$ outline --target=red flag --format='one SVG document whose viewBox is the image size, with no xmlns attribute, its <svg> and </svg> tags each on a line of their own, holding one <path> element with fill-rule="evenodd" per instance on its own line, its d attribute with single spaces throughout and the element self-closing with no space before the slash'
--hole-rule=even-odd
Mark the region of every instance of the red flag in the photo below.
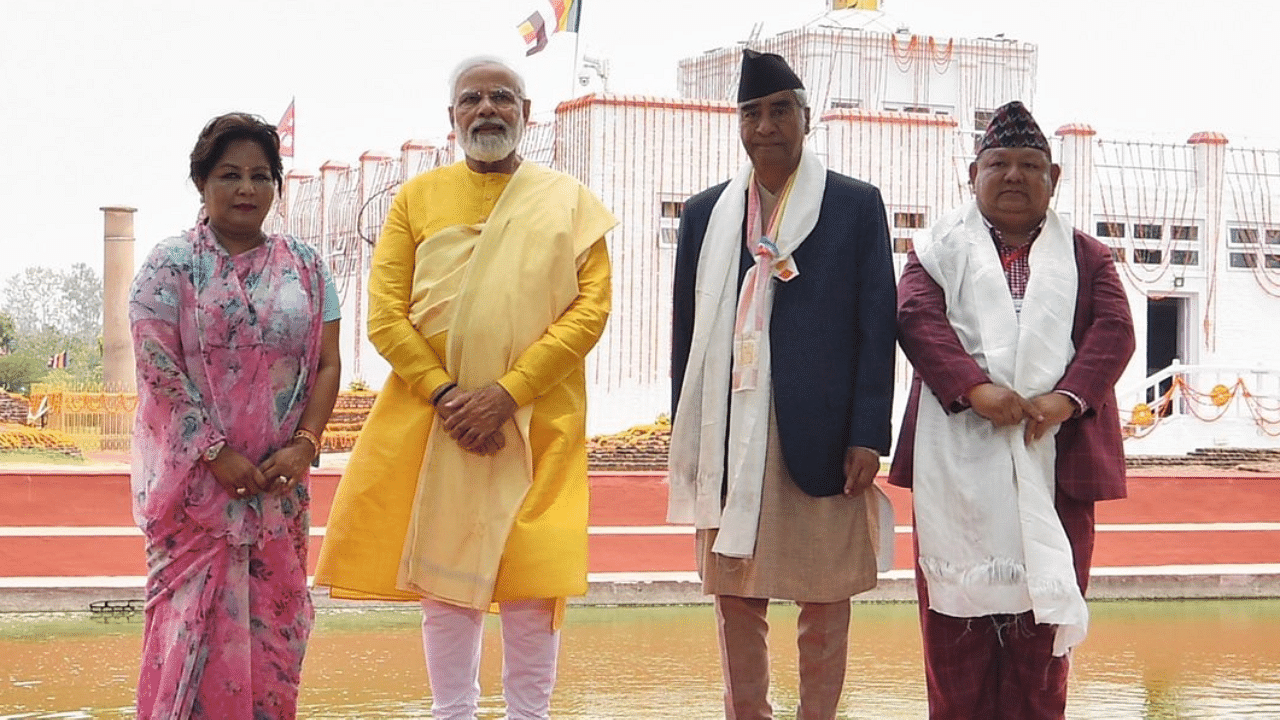
<svg viewBox="0 0 1280 720">
<path fill-rule="evenodd" d="M 279 122 L 277 128 L 277 132 L 280 139 L 280 153 L 281 157 L 294 157 L 295 117 L 295 110 L 294 101 L 292 98 L 290 104 Z"/>
</svg>

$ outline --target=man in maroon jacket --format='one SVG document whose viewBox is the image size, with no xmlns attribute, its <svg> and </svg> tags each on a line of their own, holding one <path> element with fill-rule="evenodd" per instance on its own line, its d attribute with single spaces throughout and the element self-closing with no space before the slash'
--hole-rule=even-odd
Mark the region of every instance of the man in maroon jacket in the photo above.
<svg viewBox="0 0 1280 720">
<path fill-rule="evenodd" d="M 974 198 L 919 235 L 898 287 L 899 341 L 916 371 L 890 478 L 892 484 L 913 488 L 917 582 L 931 718 L 1063 718 L 1065 711 L 1069 651 L 1087 632 L 1088 612 L 1084 602 L 1094 541 L 1094 501 L 1125 497 L 1124 458 L 1114 388 L 1135 347 L 1129 304 L 1106 245 L 1069 226 L 1048 207 L 1060 170 L 1038 125 L 1020 102 L 998 109 L 969 168 Z"/>
</svg>

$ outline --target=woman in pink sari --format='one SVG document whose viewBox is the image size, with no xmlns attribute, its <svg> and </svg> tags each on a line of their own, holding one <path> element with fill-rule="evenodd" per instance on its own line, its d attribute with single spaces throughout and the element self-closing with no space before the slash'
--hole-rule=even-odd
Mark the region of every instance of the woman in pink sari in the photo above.
<svg viewBox="0 0 1280 720">
<path fill-rule="evenodd" d="M 135 519 L 146 535 L 148 566 L 146 620 L 138 701 L 138 718 L 245 720 L 295 718 L 302 659 L 314 616 L 307 585 L 308 471 L 336 398 L 340 379 L 337 297 L 325 265 L 314 249 L 287 236 L 263 234 L 262 223 L 283 181 L 276 129 L 255 116 L 231 114 L 214 118 L 202 132 L 190 158 L 190 175 L 204 202 L 202 218 L 192 230 L 159 243 L 135 278 L 130 304 L 139 396 L 133 444 L 132 494 Z"/>
</svg>

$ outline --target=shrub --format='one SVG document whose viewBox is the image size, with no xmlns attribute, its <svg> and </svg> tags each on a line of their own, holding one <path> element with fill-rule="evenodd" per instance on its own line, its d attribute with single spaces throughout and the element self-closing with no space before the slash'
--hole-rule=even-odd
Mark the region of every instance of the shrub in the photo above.
<svg viewBox="0 0 1280 720">
<path fill-rule="evenodd" d="M 0 424 L 0 452 L 9 451 L 49 451 L 80 458 L 81 452 L 71 437 L 56 431 L 11 424 Z"/>
</svg>

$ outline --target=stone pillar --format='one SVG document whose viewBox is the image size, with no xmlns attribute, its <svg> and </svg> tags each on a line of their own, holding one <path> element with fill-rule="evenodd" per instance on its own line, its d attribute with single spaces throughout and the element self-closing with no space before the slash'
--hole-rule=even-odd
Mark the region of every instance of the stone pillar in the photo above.
<svg viewBox="0 0 1280 720">
<path fill-rule="evenodd" d="M 1225 160 L 1228 138 L 1219 132 L 1196 132 L 1186 142 L 1195 147 L 1196 167 L 1196 183 L 1203 191 L 1206 230 L 1203 245 L 1205 252 L 1205 267 L 1209 278 L 1216 278 L 1229 264 L 1229 254 L 1225 250 L 1226 243 L 1225 186 Z M 1203 324 L 1205 350 L 1211 354 L 1216 350 L 1216 319 L 1217 299 L 1214 285 L 1211 281 L 1204 303 L 1205 314 Z M 1206 359 L 1201 362 L 1213 362 Z"/>
<path fill-rule="evenodd" d="M 362 348 L 365 341 L 365 278 L 369 269 L 366 258 L 371 256 L 371 252 L 367 252 L 366 243 L 363 238 L 355 244 L 354 275 L 350 280 L 353 284 L 351 299 L 352 310 L 349 324 L 353 340 L 352 344 L 350 377 L 361 381 L 365 380 Z M 382 192 L 385 188 L 373 186 L 374 180 L 384 181 L 382 175 L 375 170 L 378 166 L 394 162 L 395 158 L 389 154 L 372 151 L 368 151 L 360 156 L 360 187 L 359 206 L 366 211 L 373 193 Z M 381 221 L 386 218 L 369 219 L 369 225 L 374 221 Z M 357 214 L 357 222 L 361 222 L 361 214 Z M 377 238 L 373 236 L 372 241 L 376 242 Z"/>
<path fill-rule="evenodd" d="M 130 207 L 109 206 L 99 208 L 104 214 L 103 318 L 103 387 L 109 392 L 124 392 L 131 393 L 136 391 L 135 366 L 128 315 L 129 294 L 134 272 L 134 214 L 137 209 Z"/>
<path fill-rule="evenodd" d="M 291 169 L 285 173 L 284 198 L 288 203 L 288 212 L 283 231 L 305 242 L 319 242 L 322 230 L 321 215 L 322 199 L 317 199 L 314 205 L 309 204 L 312 198 L 302 191 L 303 186 L 315 179 L 316 175 L 295 169 Z"/>
<path fill-rule="evenodd" d="M 1058 200 L 1055 204 L 1059 212 L 1065 211 L 1070 213 L 1070 221 L 1073 226 L 1093 235 L 1095 230 L 1092 226 L 1093 160 L 1094 138 L 1097 132 L 1087 124 L 1067 124 L 1057 129 L 1055 135 L 1062 139 L 1061 156 L 1058 161 L 1062 169 L 1057 189 Z"/>
<path fill-rule="evenodd" d="M 401 181 L 406 181 L 423 172 L 433 169 L 442 163 L 437 162 L 437 158 L 441 153 L 441 149 L 428 142 L 421 140 L 409 140 L 401 145 Z M 448 147 L 452 147 L 456 135 L 451 131 L 447 140 Z"/>
<path fill-rule="evenodd" d="M 337 235 L 341 228 L 335 227 L 331 210 L 333 206 L 340 175 L 347 173 L 351 170 L 351 166 L 345 163 L 331 160 L 321 165 L 320 174 L 322 185 L 321 224 L 321 232 L 322 240 L 319 246 L 326 259 L 332 261 L 329 255 L 339 248 L 336 242 Z M 348 198 L 340 198 L 338 202 L 347 202 Z"/>
</svg>

